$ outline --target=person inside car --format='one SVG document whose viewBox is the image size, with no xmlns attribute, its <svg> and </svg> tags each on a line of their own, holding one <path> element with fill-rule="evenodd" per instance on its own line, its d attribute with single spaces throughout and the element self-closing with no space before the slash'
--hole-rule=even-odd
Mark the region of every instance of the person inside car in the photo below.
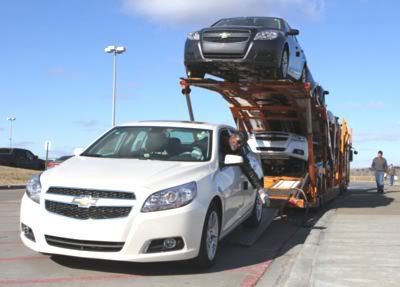
<svg viewBox="0 0 400 287">
<path fill-rule="evenodd" d="M 252 167 L 248 158 L 244 147 L 245 145 L 245 137 L 242 133 L 237 132 L 230 134 L 227 139 L 226 137 L 227 143 L 225 146 L 225 154 L 230 154 L 239 155 L 243 157 L 243 164 L 240 166 L 242 171 L 246 176 L 254 188 L 256 188 L 264 205 L 269 206 L 269 200 L 268 196 L 265 192 L 262 182 L 262 178 L 260 179 L 257 174 Z"/>
</svg>

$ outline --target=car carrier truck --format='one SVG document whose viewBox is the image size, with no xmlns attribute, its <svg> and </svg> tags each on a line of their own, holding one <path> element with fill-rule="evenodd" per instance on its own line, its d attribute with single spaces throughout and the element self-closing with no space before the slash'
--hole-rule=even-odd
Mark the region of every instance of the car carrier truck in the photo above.
<svg viewBox="0 0 400 287">
<path fill-rule="evenodd" d="M 325 100 L 321 101 L 328 92 L 324 91 L 321 96 L 321 87 L 312 85 L 308 82 L 304 83 L 282 80 L 230 82 L 207 79 L 188 78 L 181 80 L 182 92 L 186 97 L 191 120 L 194 118 L 190 100 L 191 86 L 210 90 L 219 93 L 228 103 L 238 129 L 247 132 L 249 136 L 248 144 L 253 151 L 260 154 L 262 160 L 264 172 L 264 187 L 270 198 L 272 206 L 284 207 L 311 208 L 321 208 L 325 203 L 347 189 L 349 183 L 350 163 L 353 157 L 352 142 L 352 133 L 345 120 L 340 121 L 326 107 Z"/>
</svg>

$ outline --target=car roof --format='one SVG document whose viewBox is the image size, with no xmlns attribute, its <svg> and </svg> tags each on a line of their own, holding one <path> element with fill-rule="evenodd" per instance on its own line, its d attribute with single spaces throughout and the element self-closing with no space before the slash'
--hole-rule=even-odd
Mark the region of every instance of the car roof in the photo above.
<svg viewBox="0 0 400 287">
<path fill-rule="evenodd" d="M 148 126 L 155 127 L 153 126 L 162 127 L 170 127 L 187 128 L 208 129 L 215 130 L 221 128 L 232 128 L 231 126 L 222 124 L 216 124 L 203 122 L 187 121 L 172 121 L 162 120 L 159 120 L 155 121 L 140 121 L 127 123 L 119 125 L 117 126 Z"/>
</svg>

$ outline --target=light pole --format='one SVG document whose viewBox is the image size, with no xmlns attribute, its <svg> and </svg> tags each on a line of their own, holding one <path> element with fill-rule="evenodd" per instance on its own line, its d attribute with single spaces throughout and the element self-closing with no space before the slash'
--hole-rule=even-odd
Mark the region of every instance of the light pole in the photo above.
<svg viewBox="0 0 400 287">
<path fill-rule="evenodd" d="M 106 53 L 111 53 L 114 55 L 113 60 L 113 86 L 112 105 L 112 127 L 116 126 L 115 125 L 115 110 L 116 90 L 116 58 L 117 54 L 121 54 L 125 52 L 126 50 L 126 48 L 122 46 L 116 46 L 112 45 L 106 47 L 105 50 Z"/>
<path fill-rule="evenodd" d="M 10 149 L 12 149 L 12 132 L 13 122 L 17 119 L 14 117 L 7 117 L 7 121 L 10 121 L 10 139 L 9 137 L 10 145 Z"/>
</svg>

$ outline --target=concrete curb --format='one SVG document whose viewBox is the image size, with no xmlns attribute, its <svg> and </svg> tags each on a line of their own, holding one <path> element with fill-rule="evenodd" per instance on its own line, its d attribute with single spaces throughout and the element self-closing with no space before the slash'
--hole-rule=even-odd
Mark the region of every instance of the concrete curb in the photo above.
<svg viewBox="0 0 400 287">
<path fill-rule="evenodd" d="M 25 185 L 0 185 L 0 190 L 4 190 L 17 189 L 23 189 L 27 186 Z"/>
<path fill-rule="evenodd" d="M 319 219 L 312 229 L 306 240 L 303 245 L 301 250 L 298 254 L 292 269 L 288 278 L 284 286 L 287 287 L 305 287 L 312 286 L 311 280 L 312 278 L 312 272 L 315 261 L 319 251 L 319 246 L 320 240 L 324 230 L 327 226 L 332 217 L 335 215 L 336 210 L 329 210 Z"/>
</svg>

